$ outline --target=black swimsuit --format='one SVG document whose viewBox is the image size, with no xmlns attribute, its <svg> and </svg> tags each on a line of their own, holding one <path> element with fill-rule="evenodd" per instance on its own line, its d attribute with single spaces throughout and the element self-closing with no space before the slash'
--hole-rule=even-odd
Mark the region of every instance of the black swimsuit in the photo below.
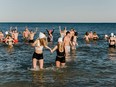
<svg viewBox="0 0 116 87">
<path fill-rule="evenodd" d="M 65 51 L 61 52 L 57 49 L 56 53 L 57 51 L 56 61 L 58 61 L 62 63 L 65 63 Z"/>
</svg>

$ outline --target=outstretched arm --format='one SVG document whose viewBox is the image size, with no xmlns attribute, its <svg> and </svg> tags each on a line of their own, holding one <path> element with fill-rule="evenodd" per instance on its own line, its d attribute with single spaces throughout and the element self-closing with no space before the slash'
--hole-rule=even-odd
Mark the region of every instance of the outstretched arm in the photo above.
<svg viewBox="0 0 116 87">
<path fill-rule="evenodd" d="M 51 48 L 46 45 L 45 48 L 49 49 L 51 52 Z"/>
<path fill-rule="evenodd" d="M 50 33 L 53 34 L 54 30 L 53 28 L 53 31 Z"/>
<path fill-rule="evenodd" d="M 58 47 L 59 46 L 55 46 L 52 50 L 51 52 L 53 53 Z"/>
<path fill-rule="evenodd" d="M 48 29 L 45 30 L 49 33 Z"/>
<path fill-rule="evenodd" d="M 35 35 L 38 30 L 37 26 L 34 32 Z"/>
</svg>

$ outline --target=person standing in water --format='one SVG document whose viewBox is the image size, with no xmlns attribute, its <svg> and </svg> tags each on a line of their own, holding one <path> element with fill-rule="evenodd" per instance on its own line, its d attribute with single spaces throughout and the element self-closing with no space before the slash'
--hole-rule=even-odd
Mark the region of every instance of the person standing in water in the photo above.
<svg viewBox="0 0 116 87">
<path fill-rule="evenodd" d="M 36 70 L 37 68 L 37 62 L 39 62 L 39 69 L 43 69 L 44 60 L 43 57 L 43 49 L 44 47 L 50 50 L 51 52 L 51 48 L 47 46 L 46 37 L 42 32 L 39 33 L 39 37 L 36 41 L 35 39 L 35 42 L 31 45 L 35 47 L 35 50 L 32 58 L 32 62 L 33 70 Z"/>
<path fill-rule="evenodd" d="M 23 32 L 23 38 L 25 42 L 28 42 L 29 38 L 30 31 L 29 31 L 27 27 L 26 27 L 24 31 Z"/>
<path fill-rule="evenodd" d="M 72 47 L 71 45 L 72 50 L 76 50 L 76 46 L 78 46 L 77 39 L 77 32 L 74 32 L 74 36 L 72 36 L 72 42 L 71 40 L 72 43 Z"/>
<path fill-rule="evenodd" d="M 17 26 L 16 29 L 14 31 L 14 36 L 13 40 L 14 38 L 14 43 L 17 44 L 18 42 L 18 38 L 19 32 L 18 34 Z"/>
<path fill-rule="evenodd" d="M 47 30 L 46 28 L 46 30 L 48 33 L 48 42 L 53 42 L 53 35 L 54 29 L 52 30 Z"/>
<path fill-rule="evenodd" d="M 51 52 L 53 53 L 56 49 L 57 56 L 56 57 L 56 67 L 59 68 L 66 66 L 65 65 L 65 50 L 64 43 L 61 37 L 59 38 L 58 39 L 58 44 L 53 48 Z"/>
<path fill-rule="evenodd" d="M 93 40 L 93 33 L 94 32 L 90 31 L 88 37 L 89 35 L 89 40 Z"/>
<path fill-rule="evenodd" d="M 86 42 L 86 44 L 89 44 L 90 42 L 89 37 L 89 33 L 87 31 L 84 36 L 84 38 Z"/>
<path fill-rule="evenodd" d="M 64 37 L 65 36 L 67 31 L 66 26 L 63 31 L 62 29 L 61 31 L 61 26 L 59 26 L 60 35 L 63 39 Z"/>
<path fill-rule="evenodd" d="M 66 56 L 67 57 L 69 55 L 70 51 L 71 41 L 70 32 L 68 30 L 66 33 L 66 37 L 65 35 L 63 42 L 64 41 L 65 50 Z"/>
<path fill-rule="evenodd" d="M 109 39 L 109 47 L 115 48 L 116 41 L 114 35 L 114 33 L 111 33 L 111 35 Z"/>
<path fill-rule="evenodd" d="M 96 32 L 93 32 L 93 40 L 98 40 L 99 38 Z"/>
<path fill-rule="evenodd" d="M 3 42 L 4 38 L 4 35 L 2 31 L 0 31 L 0 42 Z"/>
<path fill-rule="evenodd" d="M 34 37 L 36 33 L 36 30 L 34 33 L 31 29 L 29 36 L 29 43 L 34 43 Z"/>
</svg>

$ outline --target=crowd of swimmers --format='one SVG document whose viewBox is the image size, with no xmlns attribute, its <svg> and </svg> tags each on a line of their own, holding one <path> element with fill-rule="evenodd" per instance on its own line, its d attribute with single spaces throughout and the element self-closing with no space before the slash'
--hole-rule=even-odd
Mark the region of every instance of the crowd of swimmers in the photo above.
<svg viewBox="0 0 116 87">
<path fill-rule="evenodd" d="M 37 32 L 37 28 L 35 31 L 29 30 L 27 26 L 24 31 L 22 33 L 23 38 L 26 43 L 30 43 L 31 45 L 31 46 L 35 47 L 35 48 L 32 58 L 32 66 L 33 68 L 31 69 L 36 70 L 37 68 L 37 64 L 39 64 L 39 68 L 42 69 L 43 69 L 44 61 L 43 52 L 43 48 L 49 49 L 52 54 L 55 50 L 57 54 L 56 57 L 56 61 L 55 59 L 56 67 L 58 68 L 65 67 L 66 59 L 69 55 L 70 54 L 70 50 L 76 50 L 76 49 L 78 45 L 77 39 L 78 37 L 78 33 L 75 29 L 71 28 L 68 32 L 66 26 L 63 30 L 59 25 L 59 33 L 60 33 L 57 43 L 54 47 L 55 48 L 51 48 L 48 46 L 48 42 L 53 42 L 53 34 L 55 29 L 50 30 L 46 29 L 47 35 L 44 31 L 44 34 L 43 32 L 39 32 L 39 37 L 35 40 L 34 41 L 34 37 Z M 18 43 L 18 37 L 19 33 L 17 29 L 17 28 L 16 26 L 14 30 L 11 26 L 10 30 L 5 32 L 5 34 L 2 33 L 4 32 L 0 32 L 0 42 L 2 43 L 6 43 L 11 49 L 13 46 L 13 45 Z M 86 32 L 83 38 L 86 42 L 88 44 L 89 44 L 91 40 L 98 40 L 99 38 L 99 37 L 96 32 L 95 32 L 89 31 L 91 32 Z M 109 43 L 109 47 L 111 47 L 115 48 L 116 42 L 116 38 L 114 34 L 115 33 L 111 33 L 111 35 L 110 36 L 106 35 L 104 35 L 104 37 Z"/>
</svg>

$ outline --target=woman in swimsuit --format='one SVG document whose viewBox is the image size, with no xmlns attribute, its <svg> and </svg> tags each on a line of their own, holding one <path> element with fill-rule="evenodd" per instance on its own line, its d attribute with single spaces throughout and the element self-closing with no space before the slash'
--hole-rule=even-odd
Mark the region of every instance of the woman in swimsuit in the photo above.
<svg viewBox="0 0 116 87">
<path fill-rule="evenodd" d="M 58 44 L 53 48 L 52 53 L 56 50 L 57 55 L 56 58 L 56 67 L 58 68 L 66 66 L 65 65 L 65 50 L 64 43 L 61 37 L 58 39 Z"/>
<path fill-rule="evenodd" d="M 38 39 L 31 45 L 35 47 L 35 51 L 33 55 L 32 60 L 33 69 L 36 70 L 37 68 L 37 60 L 39 63 L 39 68 L 42 69 L 43 69 L 44 60 L 43 57 L 43 49 L 44 47 L 50 50 L 51 52 L 51 48 L 48 47 L 46 41 L 46 36 L 42 33 L 40 31 L 39 38 L 40 39 Z"/>
</svg>

